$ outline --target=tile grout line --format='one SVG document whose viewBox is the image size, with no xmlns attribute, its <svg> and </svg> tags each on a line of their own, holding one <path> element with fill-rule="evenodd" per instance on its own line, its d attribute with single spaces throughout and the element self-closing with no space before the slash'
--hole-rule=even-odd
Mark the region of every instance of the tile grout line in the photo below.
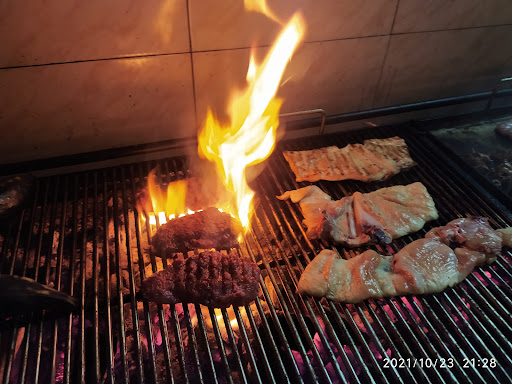
<svg viewBox="0 0 512 384">
<path fill-rule="evenodd" d="M 238 47 L 226 48 L 212 49 L 192 51 L 190 25 L 189 26 L 189 50 L 181 52 L 154 53 L 150 54 L 131 54 L 122 56 L 90 59 L 83 59 L 67 61 L 32 64 L 16 65 L 0 67 L 0 70 L 19 69 L 37 67 L 93 62 L 115 60 L 132 59 L 154 57 L 179 55 L 197 53 L 203 53 L 229 51 L 242 50 L 256 48 L 263 48 L 270 47 L 270 44 L 266 44 L 255 46 Z M 364 36 L 358 36 L 338 38 L 306 41 L 303 44 L 341 41 L 389 36 L 396 36 L 412 34 L 431 33 L 451 31 L 455 31 L 501 27 L 512 26 L 512 23 L 505 23 L 505 24 L 452 28 L 433 30 L 414 31 L 372 35 Z"/>
<path fill-rule="evenodd" d="M 375 108 L 375 104 L 377 99 L 378 88 L 379 89 L 382 78 L 383 73 L 388 54 L 392 36 L 393 36 L 393 31 L 400 2 L 400 0 L 397 0 L 397 2 L 391 26 L 388 37 L 388 40 L 386 48 L 379 73 L 378 79 L 374 90 L 372 104 L 371 103 L 372 108 Z"/>
<path fill-rule="evenodd" d="M 191 25 L 190 10 L 189 0 L 187 0 L 187 15 L 188 25 L 189 45 L 191 68 L 192 89 L 193 97 L 194 111 L 195 125 L 197 132 L 200 128 L 198 122 L 197 108 L 196 89 L 195 81 L 194 62 L 194 57 L 193 59 L 194 53 L 192 47 Z"/>
</svg>

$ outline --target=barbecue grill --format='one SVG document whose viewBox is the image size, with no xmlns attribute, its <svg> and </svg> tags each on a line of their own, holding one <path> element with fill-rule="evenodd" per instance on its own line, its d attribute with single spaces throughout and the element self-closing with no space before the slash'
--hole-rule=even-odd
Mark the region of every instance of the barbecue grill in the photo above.
<svg viewBox="0 0 512 384">
<path fill-rule="evenodd" d="M 283 156 L 283 150 L 304 150 L 333 144 L 340 147 L 369 138 L 403 137 L 418 165 L 383 182 L 369 183 L 350 181 L 317 183 L 336 200 L 357 191 L 368 192 L 384 187 L 421 181 L 433 197 L 440 216 L 417 233 L 400 238 L 388 246 L 371 246 L 380 253 L 391 255 L 410 242 L 423 237 L 428 230 L 458 217 L 477 215 L 488 217 L 493 228 L 512 226 L 511 206 L 505 196 L 495 197 L 490 186 L 479 184 L 421 125 L 382 127 L 282 141 L 267 161 L 265 169 L 252 184 L 256 192 L 256 212 L 237 252 L 259 264 L 261 270 L 260 297 L 249 306 L 219 310 L 192 304 L 157 305 L 143 300 L 139 292 L 140 281 L 161 262 L 149 249 L 151 224 L 142 220 L 135 203 L 137 193 L 146 186 L 148 172 L 157 166 L 165 183 L 192 176 L 185 157 L 174 157 L 38 178 L 35 199 L 15 219 L 6 224 L 1 237 L 0 272 L 29 277 L 79 298 L 79 310 L 58 318 L 36 313 L 27 318 L 4 318 L 0 336 L 0 374 L 4 383 L 55 382 L 149 383 L 158 382 L 292 383 L 441 382 L 512 382 L 512 316 L 512 252 L 507 248 L 493 265 L 477 268 L 468 278 L 455 287 L 438 294 L 388 298 L 347 305 L 296 294 L 296 288 L 300 274 L 315 255 L 324 248 L 336 249 L 343 258 L 353 257 L 368 247 L 351 250 L 322 241 L 307 239 L 299 206 L 288 201 L 279 201 L 275 196 L 311 183 L 297 183 Z"/>
</svg>

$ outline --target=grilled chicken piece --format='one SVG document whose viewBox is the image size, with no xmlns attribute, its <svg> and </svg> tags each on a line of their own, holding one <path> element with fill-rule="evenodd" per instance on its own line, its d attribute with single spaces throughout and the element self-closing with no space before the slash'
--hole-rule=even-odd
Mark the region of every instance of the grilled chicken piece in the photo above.
<svg viewBox="0 0 512 384">
<path fill-rule="evenodd" d="M 364 194 L 357 192 L 350 196 L 334 201 L 316 186 L 310 186 L 293 191 L 289 191 L 278 198 L 283 200 L 289 198 L 294 202 L 299 202 L 304 216 L 304 223 L 308 228 L 306 233 L 309 238 L 322 238 L 353 247 L 369 243 L 390 243 L 392 240 L 421 229 L 427 221 L 438 219 L 438 214 L 434 202 L 423 184 L 417 182 L 404 186 L 395 186 Z"/>
<path fill-rule="evenodd" d="M 185 252 L 196 249 L 229 249 L 238 246 L 237 238 L 242 229 L 239 221 L 227 213 L 221 212 L 215 208 L 208 208 L 206 210 L 171 220 L 159 227 L 152 239 L 152 248 L 161 257 L 166 256 L 170 257 L 173 254 L 179 252 Z"/>
<path fill-rule="evenodd" d="M 299 203 L 304 217 L 303 223 L 307 228 L 306 234 L 308 238 L 312 239 L 321 237 L 323 231 L 324 213 L 328 206 L 331 206 L 334 202 L 331 197 L 316 186 L 309 186 L 299 189 L 285 192 L 282 196 L 277 196 L 278 199 L 283 200 L 290 199 L 294 203 Z"/>
<path fill-rule="evenodd" d="M 402 171 L 410 168 L 416 164 L 410 157 L 405 141 L 399 137 L 391 137 L 393 138 L 364 140 L 364 144 L 350 144 L 341 149 L 335 146 L 305 151 L 285 151 L 283 154 L 295 175 L 297 181 L 309 181 L 328 180 L 333 181 L 349 179 L 353 180 L 370 181 L 383 180 Z"/>
<path fill-rule="evenodd" d="M 321 251 L 304 271 L 297 286 L 299 293 L 350 303 L 356 303 L 369 298 L 378 298 L 399 295 L 436 293 L 460 283 L 476 267 L 486 263 L 490 264 L 495 260 L 503 245 L 501 232 L 493 231 L 486 219 L 473 217 L 465 219 L 457 219 L 442 227 L 436 228 L 427 233 L 426 238 L 414 241 L 392 256 L 382 256 L 371 249 L 349 260 L 340 259 L 335 252 L 328 250 Z"/>
<path fill-rule="evenodd" d="M 256 299 L 259 291 L 259 285 L 260 271 L 258 266 L 250 260 L 239 257 L 236 253 L 225 254 L 215 251 L 207 251 L 197 255 L 193 255 L 185 259 L 175 259 L 167 269 L 157 272 L 141 282 L 142 293 L 145 299 L 161 304 L 175 304 L 180 302 L 191 303 L 197 303 L 216 308 L 226 308 L 231 305 L 242 306 L 247 304 Z"/>
</svg>

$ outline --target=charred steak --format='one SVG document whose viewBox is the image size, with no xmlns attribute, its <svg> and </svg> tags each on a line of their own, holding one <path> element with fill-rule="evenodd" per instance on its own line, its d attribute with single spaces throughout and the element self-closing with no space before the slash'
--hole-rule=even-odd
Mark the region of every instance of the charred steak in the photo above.
<svg viewBox="0 0 512 384">
<path fill-rule="evenodd" d="M 160 257 L 170 256 L 174 253 L 181 252 L 185 252 L 196 249 L 228 249 L 238 246 L 237 238 L 242 229 L 239 221 L 228 214 L 220 211 L 215 208 L 208 208 L 206 210 L 171 220 L 165 224 L 159 227 L 152 239 L 152 248 Z"/>
<path fill-rule="evenodd" d="M 249 259 L 241 258 L 235 253 L 225 254 L 215 251 L 206 251 L 197 255 L 193 255 L 185 259 L 176 259 L 165 270 L 157 272 L 142 281 L 142 293 L 145 299 L 161 304 L 175 304 L 181 302 L 202 304 L 210 307 L 225 308 L 231 306 L 243 306 L 256 299 L 259 291 L 259 280 L 260 274 L 259 267 Z"/>
</svg>

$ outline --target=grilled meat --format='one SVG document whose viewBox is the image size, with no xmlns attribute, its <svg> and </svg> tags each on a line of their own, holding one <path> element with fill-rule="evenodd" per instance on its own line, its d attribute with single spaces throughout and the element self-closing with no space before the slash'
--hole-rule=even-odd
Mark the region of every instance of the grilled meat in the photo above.
<svg viewBox="0 0 512 384">
<path fill-rule="evenodd" d="M 159 256 L 170 256 L 174 253 L 181 252 L 185 252 L 196 249 L 229 249 L 237 246 L 237 236 L 242 231 L 241 224 L 237 220 L 227 213 L 221 212 L 215 208 L 208 208 L 206 210 L 171 220 L 159 227 L 152 239 L 152 248 Z"/>
<path fill-rule="evenodd" d="M 316 186 L 310 186 L 293 191 L 289 191 L 277 198 L 282 199 L 290 198 L 294 202 L 299 202 L 304 216 L 304 224 L 308 227 L 306 235 L 310 238 L 323 238 L 354 247 L 369 243 L 389 243 L 394 239 L 419 230 L 424 226 L 425 222 L 437 219 L 438 215 L 434 202 L 423 184 L 418 182 L 403 186 L 395 186 L 364 194 L 357 192 L 350 196 L 334 201 Z"/>
<path fill-rule="evenodd" d="M 339 259 L 334 251 L 326 250 L 321 251 L 304 271 L 298 285 L 298 293 L 327 298 L 340 302 L 355 303 L 368 298 L 378 298 L 398 295 L 436 293 L 460 283 L 476 266 L 493 263 L 504 245 L 502 232 L 492 230 L 485 218 L 471 218 L 454 220 L 447 225 L 429 231 L 424 239 L 414 241 L 392 256 L 382 256 L 371 249 L 349 260 Z"/>
<path fill-rule="evenodd" d="M 306 151 L 285 151 L 283 154 L 295 175 L 297 181 L 309 181 L 328 180 L 332 181 L 348 179 L 366 181 L 384 180 L 393 175 L 410 168 L 416 164 L 410 157 L 405 141 L 399 137 L 391 137 L 393 138 L 364 140 L 364 144 L 351 144 L 341 149 L 335 146 Z"/>
<path fill-rule="evenodd" d="M 175 304 L 180 302 L 191 303 L 197 303 L 212 307 L 225 308 L 231 306 L 243 306 L 256 299 L 259 289 L 259 282 L 260 274 L 259 267 L 254 263 L 233 253 L 227 255 L 216 251 L 207 251 L 197 255 L 193 255 L 185 259 L 177 259 L 165 270 L 159 271 L 142 281 L 142 293 L 145 299 L 162 304 Z"/>
</svg>

